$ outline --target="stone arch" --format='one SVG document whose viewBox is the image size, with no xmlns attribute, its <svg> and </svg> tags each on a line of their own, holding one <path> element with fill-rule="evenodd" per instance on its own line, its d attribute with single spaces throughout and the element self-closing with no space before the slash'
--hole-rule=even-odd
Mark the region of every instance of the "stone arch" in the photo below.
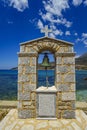
<svg viewBox="0 0 87 130">
<path fill-rule="evenodd" d="M 49 85 L 48 86 L 50 87 L 55 85 L 55 72 L 56 61 L 55 54 L 52 50 L 51 48 L 51 50 L 48 48 L 44 49 L 44 48 L 41 50 L 40 51 L 38 54 L 38 58 L 37 59 L 39 65 L 39 58 L 40 58 L 40 63 L 39 67 L 40 65 L 40 69 L 37 68 L 37 71 L 39 70 L 40 71 L 38 72 L 43 72 L 44 69 L 44 73 L 45 75 L 46 73 L 45 67 L 44 67 L 41 65 L 43 61 L 44 56 L 45 54 L 43 53 L 49 53 L 47 54 L 49 59 L 50 64 L 52 62 L 54 62 L 54 65 L 52 65 L 49 67 L 47 67 L 47 74 L 49 75 L 49 71 L 48 71 L 49 69 L 51 73 L 52 72 L 50 75 L 49 77 L 48 75 L 48 83 Z M 43 85 L 40 85 L 36 87 L 38 88 L 42 86 L 48 87 L 44 85 L 45 83 L 46 85 L 46 77 L 44 77 L 43 81 L 44 79 L 44 83 L 42 83 Z M 38 83 L 40 81 L 38 75 L 39 77 L 39 73 L 37 72 L 37 73 L 38 77 L 37 75 Z M 50 79 L 53 75 L 53 80 L 50 80 Z M 42 80 L 40 76 L 41 82 Z M 52 70 L 53 70 L 55 71 L 51 71 Z M 42 61 L 41 59 L 42 57 Z M 51 58 L 52 58 L 52 59 L 51 60 Z M 38 66 L 38 65 L 37 64 L 37 66 Z M 40 56 L 40 57 L 39 57 L 39 56 Z M 41 71 L 41 70 L 42 70 L 42 71 Z M 40 83 L 40 84 L 41 84 L 41 83 Z"/>
</svg>

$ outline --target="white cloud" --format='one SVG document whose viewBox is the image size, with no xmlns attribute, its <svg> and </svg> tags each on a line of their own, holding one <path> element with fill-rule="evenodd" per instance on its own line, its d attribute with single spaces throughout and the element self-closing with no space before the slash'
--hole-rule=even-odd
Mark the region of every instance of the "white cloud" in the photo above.
<svg viewBox="0 0 87 130">
<path fill-rule="evenodd" d="M 29 19 L 29 22 L 33 24 L 34 24 L 38 21 L 37 20 L 36 18 L 32 19 Z"/>
<path fill-rule="evenodd" d="M 56 29 L 57 30 L 54 30 L 50 33 L 49 34 L 50 37 L 55 38 L 56 38 L 57 35 L 62 36 L 63 34 L 64 33 L 60 30 Z"/>
<path fill-rule="evenodd" d="M 85 6 L 87 6 L 87 0 L 85 0 L 84 3 Z"/>
<path fill-rule="evenodd" d="M 62 31 L 57 29 L 58 30 L 56 30 L 52 32 L 56 35 L 58 35 L 62 36 L 63 34 L 63 32 Z"/>
<path fill-rule="evenodd" d="M 67 9 L 68 8 L 69 8 L 68 0 L 59 0 L 61 1 L 55 0 L 50 0 L 47 2 L 43 1 L 44 7 L 46 11 L 54 15 L 61 16 L 62 15 L 62 11 Z"/>
<path fill-rule="evenodd" d="M 39 29 L 42 29 L 43 28 L 43 24 L 41 20 L 39 18 L 37 25 Z"/>
<path fill-rule="evenodd" d="M 74 6 L 78 6 L 84 1 L 80 0 L 73 0 L 73 2 L 72 2 Z"/>
<path fill-rule="evenodd" d="M 85 47 L 87 47 L 87 33 L 82 33 L 82 34 L 81 38 L 77 38 L 76 42 L 81 42 L 85 44 Z"/>
<path fill-rule="evenodd" d="M 82 33 L 82 39 L 81 39 L 85 45 L 86 48 L 87 46 L 87 33 Z"/>
<path fill-rule="evenodd" d="M 50 33 L 49 36 L 53 38 L 56 38 L 55 35 L 56 34 Z"/>
<path fill-rule="evenodd" d="M 76 39 L 76 43 L 80 42 L 81 40 L 82 39 L 78 38 Z"/>
<path fill-rule="evenodd" d="M 73 22 L 67 21 L 66 21 L 65 25 L 67 28 L 71 27 L 72 23 Z"/>
<path fill-rule="evenodd" d="M 8 24 L 13 24 L 13 21 L 8 21 Z"/>
<path fill-rule="evenodd" d="M 87 38 L 87 33 L 82 33 L 82 36 L 84 39 Z"/>
<path fill-rule="evenodd" d="M 54 17 L 51 13 L 47 12 L 48 13 L 44 14 L 41 12 L 40 11 L 40 15 L 45 22 L 48 21 L 51 23 L 53 23 L 58 25 L 62 24 L 60 25 L 63 25 L 68 28 L 71 27 L 72 23 L 73 22 L 68 21 L 67 19 L 62 17 L 61 19 L 60 17 L 54 18 Z"/>
<path fill-rule="evenodd" d="M 63 19 L 63 17 L 62 12 L 66 10 L 68 8 L 69 8 L 68 0 L 60 0 L 62 1 L 54 0 L 50 0 L 46 2 L 44 1 L 43 0 L 44 8 L 46 13 L 44 13 L 40 11 L 40 15 L 41 15 L 43 20 L 52 22 L 62 24 L 60 23 L 64 24 L 68 21 L 65 19 Z"/>
<path fill-rule="evenodd" d="M 27 7 L 28 9 L 28 0 L 5 0 L 7 1 L 3 0 L 2 1 L 9 6 L 11 6 L 19 11 L 21 11 L 21 12 L 25 10 Z"/>
<path fill-rule="evenodd" d="M 63 34 L 62 30 L 60 30 L 56 28 L 58 25 L 62 25 L 68 28 L 71 27 L 72 23 L 73 22 L 68 21 L 63 15 L 64 11 L 65 11 L 70 8 L 68 2 L 68 0 L 59 0 L 61 1 L 55 0 L 51 0 L 47 1 L 43 0 L 44 9 L 43 7 L 43 9 L 39 11 L 39 15 L 41 16 L 41 20 L 45 23 L 48 24 L 49 22 L 50 27 L 53 31 L 54 32 L 50 33 L 50 36 L 54 37 L 58 35 L 61 35 L 59 36 L 63 35 Z M 56 29 L 54 29 L 55 26 Z"/>
<path fill-rule="evenodd" d="M 73 34 L 76 36 L 78 36 L 78 34 L 76 33 Z"/>
<path fill-rule="evenodd" d="M 66 31 L 65 34 L 66 36 L 71 35 L 70 32 L 71 31 Z"/>
<path fill-rule="evenodd" d="M 62 36 L 63 34 L 62 30 L 61 30 L 57 28 L 56 27 L 54 24 L 51 24 L 50 27 L 52 30 L 51 34 L 50 32 L 49 35 L 51 37 L 56 38 L 57 35 Z"/>
</svg>

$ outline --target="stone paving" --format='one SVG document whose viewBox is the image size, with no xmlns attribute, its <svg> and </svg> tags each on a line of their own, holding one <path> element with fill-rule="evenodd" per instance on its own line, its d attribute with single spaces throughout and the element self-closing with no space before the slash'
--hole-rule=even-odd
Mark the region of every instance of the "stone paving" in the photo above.
<svg viewBox="0 0 87 130">
<path fill-rule="evenodd" d="M 28 119 L 18 119 L 18 114 L 17 109 L 12 109 L 2 121 L 1 120 L 0 126 L 0 130 L 87 130 L 87 115 L 81 110 L 76 110 L 76 119 L 64 119 L 48 120 L 39 120 L 34 118 Z"/>
</svg>

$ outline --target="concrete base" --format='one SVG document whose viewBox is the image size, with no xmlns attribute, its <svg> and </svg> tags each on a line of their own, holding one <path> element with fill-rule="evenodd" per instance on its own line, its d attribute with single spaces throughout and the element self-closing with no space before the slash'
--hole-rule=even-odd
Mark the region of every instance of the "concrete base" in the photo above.
<svg viewBox="0 0 87 130">
<path fill-rule="evenodd" d="M 18 119 L 18 113 L 17 109 L 12 109 L 7 115 L 0 123 L 0 130 L 87 130 L 87 115 L 81 110 L 76 110 L 76 119 L 64 119 L 48 120 L 49 119 L 44 120 L 38 119 L 38 120 L 34 118 L 26 119 Z"/>
</svg>

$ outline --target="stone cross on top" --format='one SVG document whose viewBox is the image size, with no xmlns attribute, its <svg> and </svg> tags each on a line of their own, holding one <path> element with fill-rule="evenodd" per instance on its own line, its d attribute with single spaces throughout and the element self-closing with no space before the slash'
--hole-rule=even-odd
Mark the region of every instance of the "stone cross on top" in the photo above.
<svg viewBox="0 0 87 130">
<path fill-rule="evenodd" d="M 41 28 L 41 33 L 45 33 L 45 37 L 48 37 L 48 34 L 53 31 L 50 29 L 48 29 L 48 25 L 46 25 L 42 30 Z"/>
</svg>

